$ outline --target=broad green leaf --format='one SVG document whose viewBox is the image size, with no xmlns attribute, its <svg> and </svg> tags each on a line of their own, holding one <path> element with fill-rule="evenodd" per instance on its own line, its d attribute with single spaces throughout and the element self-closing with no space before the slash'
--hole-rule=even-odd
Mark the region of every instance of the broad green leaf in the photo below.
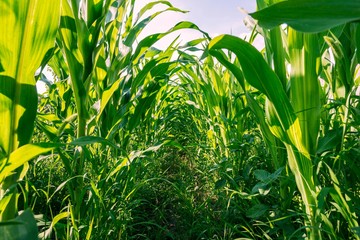
<svg viewBox="0 0 360 240">
<path fill-rule="evenodd" d="M 97 120 L 98 122 L 105 108 L 111 99 L 113 95 L 118 89 L 120 85 L 120 83 L 122 79 L 118 79 L 118 80 L 114 82 L 111 86 L 102 93 L 102 96 L 100 102 L 100 111 L 97 117 Z"/>
<path fill-rule="evenodd" d="M 258 169 L 254 171 L 254 175 L 256 179 L 263 182 L 267 182 L 269 179 L 269 178 L 271 175 L 268 171 L 260 169 Z"/>
<path fill-rule="evenodd" d="M 254 171 L 254 174 L 257 179 L 262 182 L 267 183 L 267 184 L 272 182 L 276 180 L 280 175 L 284 168 L 282 167 L 278 169 L 273 173 L 271 175 L 268 171 L 260 169 Z"/>
<path fill-rule="evenodd" d="M 273 28 L 281 24 L 285 23 L 287 24 L 296 30 L 303 32 L 321 32 L 340 25 L 350 22 L 360 20 L 360 0 L 303 0 L 299 1 L 293 0 L 288 1 L 283 1 L 270 6 L 254 13 L 249 14 L 259 21 L 259 25 L 265 28 Z"/>
<path fill-rule="evenodd" d="M 312 155 L 316 153 L 317 141 L 320 124 L 320 115 L 321 111 L 320 96 L 320 87 L 317 70 L 318 68 L 317 64 L 320 62 L 320 55 L 317 36 L 315 34 L 303 33 L 298 32 L 288 28 L 288 46 L 291 66 L 290 77 L 290 82 L 291 86 L 290 91 L 290 101 L 299 120 L 302 133 L 302 137 L 303 144 L 309 152 Z"/>
<path fill-rule="evenodd" d="M 253 97 L 250 93 L 246 93 L 246 97 L 248 104 L 252 111 L 255 115 L 257 120 L 260 127 L 261 132 L 266 141 L 269 148 L 271 148 L 271 150 L 276 156 L 276 149 L 274 149 L 276 142 L 275 137 L 272 133 L 270 129 L 268 124 L 267 124 L 264 112 L 261 108 L 258 103 Z M 281 166 L 276 166 L 279 167 Z"/>
<path fill-rule="evenodd" d="M 17 217 L 13 220 L 1 222 L 0 225 L 0 230 L 1 234 L 0 238 L 3 240 L 34 240 L 38 239 L 38 232 L 37 228 L 36 221 L 33 214 L 30 210 L 25 210 Z"/>
<path fill-rule="evenodd" d="M 247 210 L 246 215 L 249 219 L 250 218 L 256 219 L 262 216 L 268 211 L 269 207 L 263 204 L 256 204 L 248 210 Z"/>
<path fill-rule="evenodd" d="M 55 37 L 59 22 L 60 6 L 60 0 L 49 1 L 43 0 L 22 0 L 16 1 L 8 0 L 0 1 L 0 10 L 1 14 L 0 23 L 2 27 L 2 32 L 0 35 L 0 62 L 3 70 L 0 74 L 0 151 L 4 154 L 8 154 L 19 146 L 23 145 L 29 142 L 32 135 L 37 103 L 37 95 L 34 76 L 36 70 L 40 65 L 47 51 L 55 45 Z"/>
<path fill-rule="evenodd" d="M 36 144 L 27 144 L 22 146 L 11 153 L 9 158 L 7 159 L 6 157 L 1 159 L 0 161 L 2 168 L 0 172 L 0 182 L 2 182 L 5 177 L 13 171 L 19 167 L 32 159 L 37 156 L 48 152 L 52 150 L 58 146 L 60 146 L 59 144 L 47 143 L 40 143 Z"/>
<path fill-rule="evenodd" d="M 285 143 L 286 148 L 288 156 L 288 163 L 291 170 L 294 175 L 297 186 L 302 197 L 304 203 L 305 209 L 309 222 L 313 222 L 316 212 L 314 211 L 316 204 L 317 206 L 316 200 L 317 201 L 316 197 L 314 179 L 313 171 L 313 167 L 312 163 L 309 158 L 300 153 L 294 146 Z"/>
<path fill-rule="evenodd" d="M 60 0 L 49 1 L 43 0 L 22 0 L 16 1 L 8 0 L 0 1 L 0 10 L 1 14 L 0 23 L 2 27 L 2 31 L 0 35 L 0 63 L 1 67 L 0 80 L 0 194 L 2 195 L 6 191 L 13 197 L 6 206 L 0 211 L 0 220 L 7 220 L 15 217 L 17 210 L 17 202 L 15 193 L 16 189 L 8 189 L 16 182 L 18 178 L 26 173 L 26 168 L 23 169 L 22 173 L 19 171 L 5 179 L 6 176 L 29 160 L 24 160 L 27 156 L 18 155 L 16 158 L 10 158 L 18 148 L 28 143 L 33 133 L 38 101 L 35 83 L 35 72 L 40 66 L 48 50 L 55 45 L 55 37 L 59 23 L 60 9 Z M 45 59 L 49 58 L 48 54 Z"/>
<path fill-rule="evenodd" d="M 224 53 L 220 51 L 213 51 L 211 54 L 216 57 L 219 61 L 221 63 L 228 69 L 231 71 L 236 78 L 243 89 L 244 91 L 246 90 L 245 86 L 244 77 L 242 71 L 234 64 L 229 61 L 228 60 Z"/>
<path fill-rule="evenodd" d="M 342 129 L 338 128 L 340 129 L 333 129 L 328 132 L 327 132 L 325 136 L 319 139 L 318 147 L 317 150 L 317 154 L 320 154 L 326 151 L 333 149 L 341 144 L 342 133 Z"/>
<path fill-rule="evenodd" d="M 212 40 L 209 45 L 209 52 L 217 57 L 216 50 L 221 49 L 227 49 L 235 53 L 235 54 L 239 60 L 243 74 L 247 82 L 265 94 L 274 107 L 275 112 L 275 116 L 281 125 L 281 130 L 288 134 L 287 135 L 288 139 L 278 132 L 271 128 L 271 130 L 275 136 L 288 143 L 293 145 L 308 158 L 309 154 L 302 144 L 302 135 L 299 121 L 282 86 L 281 82 L 277 76 L 268 65 L 263 58 L 263 56 L 252 45 L 241 39 L 230 35 L 221 35 Z"/>
</svg>

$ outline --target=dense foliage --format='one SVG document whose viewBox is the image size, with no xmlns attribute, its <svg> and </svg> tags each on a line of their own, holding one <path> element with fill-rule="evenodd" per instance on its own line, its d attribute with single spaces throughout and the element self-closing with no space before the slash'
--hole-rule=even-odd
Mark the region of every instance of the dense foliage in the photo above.
<svg viewBox="0 0 360 240">
<path fill-rule="evenodd" d="M 0 11 L 5 14 L 0 18 L 0 26 L 6 26 L 0 38 L 0 239 L 305 239 L 359 239 L 360 191 L 360 87 L 360 33 L 360 0 L 303 0 L 299 1 L 257 0 L 258 11 L 249 15 L 248 27 L 253 31 L 247 41 L 234 36 L 223 35 L 212 38 L 191 22 L 180 22 L 166 32 L 149 35 L 140 40 L 138 36 L 154 18 L 166 11 L 184 12 L 167 1 L 148 2 L 139 12 L 134 12 L 135 0 L 90 0 L 24 1 L 0 0 Z M 154 47 L 155 43 L 172 33 L 190 29 L 204 36 L 181 45 L 176 38 L 163 51 Z M 251 45 L 256 36 L 263 38 L 266 46 L 260 51 Z M 46 82 L 47 90 L 36 97 L 36 81 Z M 154 6 L 163 6 L 163 11 L 154 11 Z M 46 77 L 45 72 L 52 72 L 52 77 Z"/>
</svg>

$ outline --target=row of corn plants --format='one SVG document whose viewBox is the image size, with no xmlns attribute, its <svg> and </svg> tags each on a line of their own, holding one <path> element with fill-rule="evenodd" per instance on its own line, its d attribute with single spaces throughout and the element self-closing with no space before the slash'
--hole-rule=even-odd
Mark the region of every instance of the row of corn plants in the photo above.
<svg viewBox="0 0 360 240">
<path fill-rule="evenodd" d="M 262 123 L 261 130 L 268 135 L 268 127 L 272 134 L 282 142 L 273 141 L 277 149 L 285 145 L 287 158 L 286 164 L 290 169 L 303 202 L 304 216 L 304 225 L 309 239 L 321 239 L 324 235 L 336 239 L 340 232 L 331 221 L 331 217 L 325 206 L 330 197 L 339 212 L 347 223 L 347 228 L 351 237 L 359 238 L 357 233 L 359 226 L 357 215 L 347 193 L 347 189 L 343 188 L 332 168 L 318 155 L 325 146 L 318 144 L 321 127 L 320 122 L 321 116 L 326 109 L 322 109 L 322 101 L 330 100 L 344 102 L 338 109 L 342 131 L 341 143 L 345 141 L 345 135 L 350 134 L 352 128 L 348 126 L 350 102 L 356 101 L 355 92 L 358 87 L 355 83 L 358 60 L 356 56 L 356 23 L 346 23 L 357 18 L 356 14 L 359 7 L 359 2 L 321 1 L 269 1 L 257 1 L 259 11 L 250 15 L 258 20 L 261 28 L 257 30 L 263 34 L 266 48 L 264 56 L 248 43 L 238 38 L 227 35 L 220 36 L 211 41 L 209 46 L 210 52 L 221 62 L 230 69 L 240 82 L 244 79 L 266 96 L 265 113 L 256 115 L 266 120 L 258 119 Z M 220 49 L 226 49 L 234 52 L 240 63 L 240 69 L 224 58 Z M 333 186 L 324 185 L 319 182 L 318 176 L 320 169 L 327 171 Z M 326 129 L 329 134 L 323 135 L 322 144 L 333 137 Z M 327 54 L 322 59 L 330 65 L 321 66 L 321 54 Z M 277 164 L 283 163 L 282 155 L 278 155 Z M 333 59 L 327 57 L 330 52 L 334 55 Z M 325 84 L 328 88 L 321 89 L 321 84 Z M 343 41 L 349 41 L 344 48 Z M 280 25 L 283 23 L 287 23 L 287 27 Z M 332 8 L 332 15 L 327 11 Z M 325 80 L 320 77 L 325 76 Z"/>
<path fill-rule="evenodd" d="M 76 133 L 71 136 L 76 139 L 86 136 L 96 136 L 116 144 L 116 148 L 77 148 L 69 152 L 60 152 L 60 158 L 67 169 L 68 177 L 72 181 L 66 182 L 70 196 L 70 204 L 53 219 L 68 218 L 67 235 L 76 238 L 104 235 L 100 226 L 102 221 L 110 221 L 113 229 L 106 228 L 111 237 L 121 239 L 126 232 L 122 226 L 124 214 L 115 206 L 120 203 L 130 201 L 131 196 L 140 185 L 134 185 L 132 177 L 137 167 L 124 168 L 137 159 L 155 151 L 164 144 L 172 144 L 170 139 L 154 139 L 155 129 L 151 128 L 155 108 L 165 92 L 176 62 L 172 62 L 173 48 L 171 44 L 166 51 L 159 51 L 151 46 L 171 32 L 186 28 L 197 28 L 190 22 L 181 22 L 165 33 L 155 33 L 138 42 L 137 37 L 149 22 L 164 11 L 182 12 L 166 1 L 152 2 L 145 5 L 139 12 L 136 18 L 134 13 L 135 1 L 99 1 L 95 2 L 71 2 L 63 3 L 63 22 L 60 26 L 57 42 L 59 48 L 58 57 L 48 64 L 60 74 L 66 73 L 59 81 L 69 81 L 75 107 L 75 112 L 69 116 L 64 116 L 62 122 L 72 119 L 76 121 Z M 157 5 L 164 5 L 167 9 L 147 15 L 148 11 Z M 88 167 L 95 170 L 93 179 L 89 173 Z M 44 237 L 48 237 L 51 232 L 47 230 Z M 109 197 L 112 190 L 116 198 Z M 116 187 L 118 181 L 122 183 Z M 60 69 L 56 66 L 65 66 Z M 149 128 L 144 127 L 149 124 Z"/>
<path fill-rule="evenodd" d="M 50 2 L 34 1 L 0 2 L 0 10 L 5 13 L 0 22 L 6 33 L 0 36 L 0 164 L 0 229 L 5 239 L 99 239 L 125 239 L 153 237 L 174 239 L 178 236 L 195 237 L 190 226 L 189 234 L 177 235 L 170 229 L 185 229 L 174 222 L 197 224 L 196 211 L 215 214 L 201 218 L 206 228 L 199 228 L 198 237 L 231 239 L 237 237 L 258 238 L 359 239 L 359 178 L 357 174 L 359 138 L 359 30 L 358 23 L 359 1 L 320 0 L 282 1 L 256 0 L 259 11 L 250 15 L 259 21 L 253 28 L 251 39 L 260 34 L 265 40 L 265 49 L 260 52 L 248 42 L 234 36 L 224 35 L 212 39 L 191 22 L 180 22 L 166 32 L 152 34 L 138 41 L 138 36 L 154 18 L 166 11 L 183 12 L 167 1 L 148 2 L 136 13 L 134 0 L 91 0 L 87 1 L 63 0 Z M 175 191 L 186 205 L 177 209 L 192 209 L 189 221 L 179 220 L 177 215 L 166 217 L 165 201 L 158 203 L 158 197 L 144 215 L 141 210 L 149 199 L 141 199 L 142 194 L 155 186 L 157 193 L 169 188 Z M 199 31 L 205 36 L 180 46 L 175 39 L 165 50 L 155 49 L 154 44 L 171 33 L 183 29 Z M 185 179 L 171 161 L 183 161 L 190 166 L 186 173 L 207 180 L 207 187 L 195 183 L 198 194 L 192 195 L 176 183 L 176 178 Z M 47 82 L 49 91 L 37 98 L 35 80 Z M 171 219 L 166 227 L 145 218 L 154 212 L 161 214 L 157 219 Z M 223 231 L 207 229 L 209 218 L 223 226 Z M 48 79 L 40 72 L 48 67 L 55 79 Z M 171 164 L 163 173 L 153 169 L 167 165 L 166 160 Z M 271 205 L 273 200 L 277 202 L 271 211 L 263 203 Z M 152 8 L 162 6 L 163 10 L 154 12 Z M 169 179 L 159 179 L 155 176 L 169 176 Z M 42 214 L 34 216 L 29 209 Z M 192 167 L 202 165 L 192 173 Z M 199 198 L 199 204 L 190 198 Z M 35 162 L 28 162 L 39 155 Z"/>
<path fill-rule="evenodd" d="M 52 223 L 39 235 L 46 238 L 50 237 L 56 224 L 65 219 L 67 223 L 59 232 L 60 236 L 67 236 L 73 238 L 89 238 L 94 230 L 94 224 L 101 220 L 96 218 L 105 206 L 100 194 L 102 189 L 107 194 L 106 187 L 111 188 L 111 181 L 105 181 L 122 173 L 121 168 L 147 152 L 153 152 L 165 142 L 154 142 L 149 135 L 143 133 L 142 137 L 151 139 L 143 146 L 139 145 L 134 148 L 129 142 L 138 140 L 132 136 L 139 124 L 152 119 L 152 109 L 163 93 L 169 80 L 169 74 L 176 65 L 171 59 L 174 51 L 172 46 L 163 52 L 151 47 L 156 42 L 171 32 L 186 28 L 198 29 L 193 23 L 181 22 L 165 33 L 156 33 L 137 43 L 137 37 L 148 23 L 162 12 L 168 11 L 183 12 L 166 1 L 152 2 L 145 5 L 135 17 L 134 11 L 135 1 L 60 1 L 49 3 L 34 1 L 14 3 L 10 1 L 1 2 L 1 11 L 5 13 L 1 23 L 5 27 L 6 33 L 1 35 L 1 105 L 3 109 L 1 120 L 2 131 L 1 146 L 1 221 L 13 220 L 18 214 L 17 205 L 19 196 L 17 189 L 18 180 L 23 179 L 28 169 L 27 161 L 38 155 L 56 149 L 46 160 L 62 161 L 66 178 L 53 193 L 47 192 L 48 204 L 55 194 L 66 188 L 68 201 L 59 212 L 51 212 Z M 47 63 L 55 77 L 55 84 L 50 86 L 49 95 L 42 99 L 36 123 L 37 128 L 45 135 L 42 139 L 49 143 L 28 144 L 31 139 L 36 114 L 37 98 L 34 75 L 36 69 L 44 70 Z M 3 228 L 8 238 L 17 238 L 14 234 L 19 229 L 19 237 L 35 238 L 36 231 L 35 222 L 30 212 L 25 212 L 20 227 L 13 224 L 5 224 Z M 164 5 L 166 9 L 148 14 L 155 5 Z M 89 169 L 90 165 L 100 175 L 98 179 L 93 179 Z M 27 185 L 23 190 L 25 206 L 29 206 L 26 189 L 32 186 Z M 121 231 L 114 229 L 116 238 L 121 238 Z M 156 144 L 148 150 L 140 150 L 150 144 Z M 87 203 L 95 204 L 96 208 L 86 208 Z M 37 78 L 45 78 L 41 73 Z M 53 80 L 42 79 L 49 83 Z"/>
</svg>

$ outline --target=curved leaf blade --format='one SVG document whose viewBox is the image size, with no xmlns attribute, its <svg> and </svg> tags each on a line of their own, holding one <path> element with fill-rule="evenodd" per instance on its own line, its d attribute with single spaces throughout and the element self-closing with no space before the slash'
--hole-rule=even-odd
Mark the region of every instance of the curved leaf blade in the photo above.
<svg viewBox="0 0 360 240">
<path fill-rule="evenodd" d="M 274 113 L 281 125 L 281 129 L 277 130 L 271 127 L 271 130 L 275 136 L 288 143 L 293 145 L 306 156 L 309 155 L 302 143 L 302 134 L 299 121 L 288 98 L 280 80 L 264 60 L 262 55 L 258 51 L 257 49 L 247 42 L 239 38 L 229 35 L 221 35 L 212 40 L 209 45 L 209 50 L 210 54 L 217 56 L 216 51 L 219 49 L 226 49 L 235 53 L 240 62 L 244 77 L 249 83 L 251 85 L 265 94 L 274 107 Z M 289 139 L 285 139 L 282 131 L 288 133 L 286 134 Z"/>
<path fill-rule="evenodd" d="M 251 16 L 259 21 L 259 25 L 265 28 L 271 29 L 281 24 L 285 23 L 287 24 L 296 30 L 303 32 L 321 32 L 340 25 L 350 22 L 360 20 L 360 0 L 319 0 L 315 1 L 311 0 L 304 0 L 300 1 L 283 1 L 261 10 L 250 14 Z"/>
<path fill-rule="evenodd" d="M 17 217 L 14 220 L 2 222 L 0 224 L 1 239 L 15 239 L 19 240 L 38 239 L 38 235 L 36 221 L 32 212 L 28 209 L 23 212 Z"/>
<path fill-rule="evenodd" d="M 59 23 L 60 5 L 60 0 L 49 1 L 43 0 L 19 1 L 5 0 L 0 2 L 0 11 L 3 15 L 0 19 L 0 26 L 3 26 L 0 36 L 0 60 L 3 70 L 0 74 L 0 147 L 5 155 L 9 154 L 12 150 L 30 141 L 33 129 L 34 120 L 36 115 L 37 97 L 34 75 L 36 70 L 40 65 L 43 58 L 46 53 L 55 43 L 55 37 Z"/>
</svg>

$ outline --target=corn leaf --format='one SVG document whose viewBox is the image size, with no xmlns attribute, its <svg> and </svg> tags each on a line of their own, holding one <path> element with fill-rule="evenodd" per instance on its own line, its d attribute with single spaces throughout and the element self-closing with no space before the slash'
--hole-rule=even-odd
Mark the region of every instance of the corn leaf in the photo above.
<svg viewBox="0 0 360 240">
<path fill-rule="evenodd" d="M 326 135 L 319 139 L 318 147 L 317 150 L 317 154 L 320 154 L 324 152 L 332 149 L 340 145 L 342 136 L 342 129 L 340 128 L 336 129 L 333 129 L 326 133 Z"/>
<path fill-rule="evenodd" d="M 311 0 L 303 0 L 301 1 L 283 1 L 270 6 L 254 13 L 249 14 L 259 21 L 259 25 L 265 28 L 271 29 L 283 23 L 287 24 L 296 30 L 303 32 L 321 32 L 329 29 L 349 22 L 360 20 L 360 0 L 319 0 L 315 1 Z"/>
<path fill-rule="evenodd" d="M 165 12 L 171 11 L 184 13 L 185 11 L 172 7 L 169 7 L 169 8 L 162 11 L 159 11 L 153 14 L 152 14 L 135 25 L 135 26 L 131 28 L 129 33 L 128 34 L 124 43 L 125 46 L 131 47 L 135 41 L 137 37 L 148 24 L 155 18 Z M 145 6 L 144 7 L 141 11 L 145 11 L 152 8 L 155 5 L 164 2 L 165 5 L 169 4 L 169 2 L 165 1 L 161 1 L 163 2 L 151 2 Z M 141 14 L 141 13 L 143 12 L 138 13 Z"/>
<path fill-rule="evenodd" d="M 26 210 L 13 220 L 9 221 L 1 222 L 0 225 L 1 239 L 14 239 L 19 240 L 38 239 L 37 227 L 36 222 L 34 216 L 30 210 Z"/>
<path fill-rule="evenodd" d="M 78 138 L 73 141 L 70 143 L 68 143 L 68 145 L 81 146 L 89 145 L 90 144 L 99 143 L 113 147 L 115 149 L 120 149 L 117 145 L 110 141 L 106 139 L 101 137 L 91 136 L 85 136 Z"/>
<path fill-rule="evenodd" d="M 290 97 L 292 105 L 299 119 L 303 137 L 303 144 L 311 154 L 315 154 L 317 146 L 317 141 L 320 124 L 320 106 L 320 85 L 318 79 L 317 71 L 320 53 L 319 52 L 318 40 L 315 34 L 301 33 L 289 28 L 288 31 L 288 44 L 291 67 L 290 78 L 291 85 L 290 92 Z"/>
<path fill-rule="evenodd" d="M 78 114 L 79 118 L 84 119 L 88 117 L 86 102 L 87 96 L 86 89 L 83 82 L 84 74 L 84 61 L 86 61 L 82 53 L 87 51 L 83 49 L 81 50 L 78 42 L 82 40 L 77 38 L 81 35 L 77 32 L 82 30 L 77 28 L 77 19 L 74 18 L 73 10 L 68 2 L 69 1 L 64 1 L 61 11 L 61 19 L 59 32 L 59 36 L 62 41 L 57 41 L 63 52 L 66 59 L 67 65 L 71 79 L 72 86 L 74 93 L 76 105 L 78 110 Z"/>
<path fill-rule="evenodd" d="M 279 128 L 271 128 L 271 130 L 275 136 L 288 143 L 293 145 L 306 156 L 308 156 L 308 152 L 304 147 L 301 140 L 302 136 L 299 121 L 282 86 L 281 82 L 277 76 L 268 65 L 255 47 L 243 40 L 233 36 L 227 35 L 221 35 L 212 40 L 209 45 L 209 52 L 217 56 L 216 52 L 214 53 L 217 49 L 227 49 L 235 53 L 240 62 L 244 77 L 251 85 L 259 90 L 266 95 L 269 100 L 273 105 L 275 110 L 274 114 L 279 122 L 280 124 Z M 279 131 L 286 132 L 289 139 L 285 138 L 283 133 Z"/>
<path fill-rule="evenodd" d="M 60 0 L 49 1 L 43 0 L 33 0 L 29 1 L 25 0 L 14 1 L 10 0 L 5 0 L 0 2 L 0 10 L 1 14 L 0 23 L 2 27 L 2 32 L 0 35 L 0 63 L 2 70 L 0 73 L 0 156 L 7 155 L 16 148 L 29 142 L 32 134 L 37 105 L 37 95 L 34 76 L 36 70 L 40 65 L 44 56 L 49 49 L 54 46 L 56 33 L 59 22 L 60 4 Z"/>
<path fill-rule="evenodd" d="M 164 33 L 159 33 L 148 36 L 139 42 L 139 43 L 133 55 L 133 63 L 136 64 L 139 60 L 142 55 L 143 54 L 154 44 L 162 38 L 167 35 L 175 31 L 183 29 L 192 29 L 197 30 L 201 32 L 209 39 L 210 39 L 209 35 L 198 28 L 198 26 L 191 22 L 184 21 L 175 25 L 175 26 Z"/>
<path fill-rule="evenodd" d="M 57 146 L 59 146 L 57 144 L 47 143 L 42 143 L 40 144 L 27 144 L 17 149 L 11 153 L 6 165 L 1 169 L 0 174 L 0 182 L 9 174 L 17 168 L 29 161 L 33 158 L 41 154 L 43 154 L 53 149 Z M 0 162 L 4 163 L 6 159 L 6 158 L 0 160 Z"/>
<path fill-rule="evenodd" d="M 11 153 L 6 164 L 3 164 L 2 168 L 0 172 L 0 182 L 9 174 L 17 168 L 31 160 L 39 155 L 44 154 L 59 147 L 63 147 L 67 145 L 78 146 L 85 146 L 90 144 L 99 143 L 113 147 L 115 149 L 120 149 L 118 146 L 108 140 L 100 137 L 89 136 L 85 136 L 77 139 L 67 144 L 61 143 L 41 143 L 27 144 L 17 149 Z M 2 158 L 4 159 L 0 159 L 0 163 L 4 163 L 5 163 L 6 157 Z"/>
<path fill-rule="evenodd" d="M 50 238 L 48 237 L 50 236 L 55 225 L 61 220 L 65 218 L 68 218 L 70 214 L 69 212 L 63 212 L 58 214 L 53 218 L 53 219 L 49 228 L 45 231 L 40 234 L 40 237 L 42 237 L 46 239 L 46 238 Z"/>
</svg>

